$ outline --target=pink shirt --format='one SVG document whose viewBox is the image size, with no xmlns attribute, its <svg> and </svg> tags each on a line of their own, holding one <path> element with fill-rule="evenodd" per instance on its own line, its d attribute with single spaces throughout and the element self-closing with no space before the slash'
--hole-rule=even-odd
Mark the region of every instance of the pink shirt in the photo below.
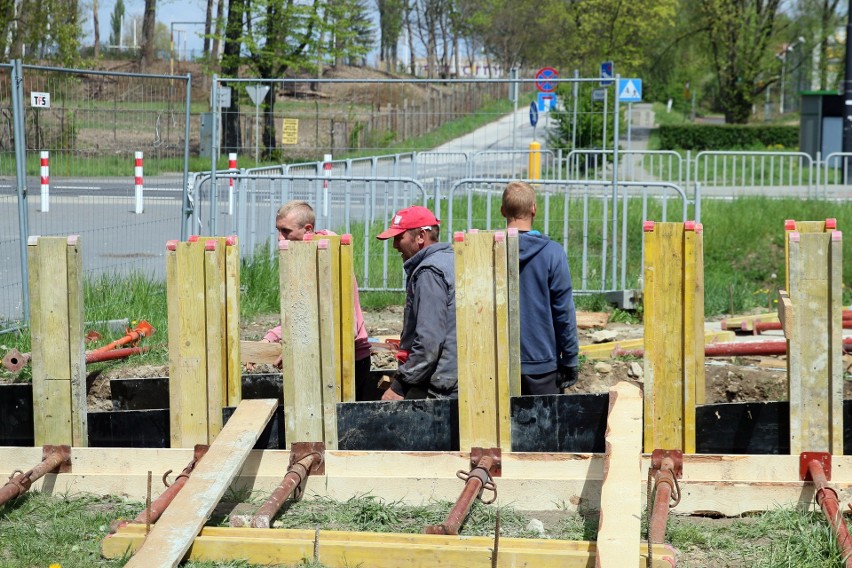
<svg viewBox="0 0 852 568">
<path fill-rule="evenodd" d="M 354 297 L 355 327 L 355 352 L 354 356 L 356 361 L 360 361 L 370 356 L 370 347 L 366 328 L 362 312 L 360 305 L 357 281 L 353 275 Z M 272 342 L 281 343 L 281 324 L 266 333 L 263 339 Z M 320 235 L 335 235 L 330 231 L 323 230 L 314 233 Z"/>
</svg>

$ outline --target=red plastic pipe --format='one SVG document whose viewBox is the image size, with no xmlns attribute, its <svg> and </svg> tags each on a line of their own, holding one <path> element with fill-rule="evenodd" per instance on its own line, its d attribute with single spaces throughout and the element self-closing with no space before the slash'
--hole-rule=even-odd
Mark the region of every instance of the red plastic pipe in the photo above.
<svg viewBox="0 0 852 568">
<path fill-rule="evenodd" d="M 315 459 L 320 456 L 316 454 L 309 454 L 309 455 L 292 464 L 282 481 L 269 498 L 258 510 L 251 520 L 251 527 L 256 528 L 269 528 L 272 519 L 295 490 L 301 486 L 303 480 L 307 478 L 310 474 L 311 467 Z"/>
<path fill-rule="evenodd" d="M 811 460 L 808 464 L 808 470 L 816 488 L 816 500 L 821 507 L 835 535 L 847 568 L 852 568 L 852 540 L 840 510 L 837 494 L 828 484 L 822 464 L 817 460 Z"/>
<path fill-rule="evenodd" d="M 458 535 L 460 527 L 469 512 L 474 500 L 478 497 L 483 488 L 490 478 L 490 471 L 494 462 L 492 457 L 485 454 L 470 472 L 463 490 L 456 503 L 443 524 L 427 526 L 423 531 L 427 534 Z"/>
<path fill-rule="evenodd" d="M 705 345 L 705 357 L 725 357 L 755 355 L 785 355 L 787 351 L 787 341 L 783 339 L 775 339 L 777 340 L 713 343 Z M 612 356 L 623 356 L 644 357 L 644 349 L 627 350 L 615 349 Z M 843 343 L 844 352 L 852 352 L 852 338 L 844 338 Z"/>
<path fill-rule="evenodd" d="M 57 469 L 68 456 L 59 451 L 53 451 L 47 455 L 43 461 L 27 472 L 19 474 L 8 481 L 0 490 L 0 506 L 28 491 L 33 483 L 48 473 Z"/>
</svg>

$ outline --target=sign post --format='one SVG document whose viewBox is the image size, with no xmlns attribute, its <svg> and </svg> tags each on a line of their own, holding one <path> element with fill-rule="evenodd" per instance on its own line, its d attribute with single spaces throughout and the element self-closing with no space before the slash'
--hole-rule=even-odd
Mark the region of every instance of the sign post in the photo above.
<svg viewBox="0 0 852 568">
<path fill-rule="evenodd" d="M 250 97 L 256 108 L 255 133 L 255 160 L 257 165 L 259 161 L 259 107 L 266 96 L 270 88 L 268 85 L 247 85 L 246 89 Z"/>
</svg>

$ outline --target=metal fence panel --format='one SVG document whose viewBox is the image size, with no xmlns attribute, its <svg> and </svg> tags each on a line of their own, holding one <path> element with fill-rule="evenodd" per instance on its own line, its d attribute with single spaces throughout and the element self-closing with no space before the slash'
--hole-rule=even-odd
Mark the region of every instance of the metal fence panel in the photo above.
<svg viewBox="0 0 852 568">
<path fill-rule="evenodd" d="M 0 331 L 23 317 L 22 276 L 20 252 L 20 228 L 17 207 L 18 200 L 16 191 L 13 112 L 12 107 L 11 79 L 12 65 L 2 64 L 0 68 Z"/>
</svg>

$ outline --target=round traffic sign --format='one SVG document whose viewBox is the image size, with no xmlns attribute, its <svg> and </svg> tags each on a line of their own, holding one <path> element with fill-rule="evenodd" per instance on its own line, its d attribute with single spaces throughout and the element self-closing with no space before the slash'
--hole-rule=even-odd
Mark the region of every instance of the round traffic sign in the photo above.
<svg viewBox="0 0 852 568">
<path fill-rule="evenodd" d="M 554 79 L 558 78 L 558 72 L 554 69 L 550 67 L 546 67 L 539 70 L 536 74 L 536 86 L 539 91 L 547 93 L 552 92 L 556 89 L 556 83 Z"/>
<path fill-rule="evenodd" d="M 530 103 L 529 111 L 529 115 L 531 126 L 535 127 L 538 121 L 538 115 L 539 117 L 537 103 L 534 101 Z"/>
</svg>

